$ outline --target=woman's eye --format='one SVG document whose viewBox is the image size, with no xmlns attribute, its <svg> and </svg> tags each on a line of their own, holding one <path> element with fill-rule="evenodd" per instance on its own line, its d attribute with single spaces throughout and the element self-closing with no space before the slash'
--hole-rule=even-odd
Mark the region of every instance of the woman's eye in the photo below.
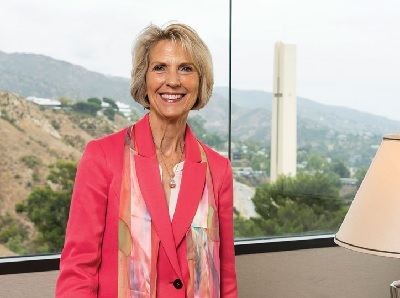
<svg viewBox="0 0 400 298">
<path fill-rule="evenodd" d="M 161 71 L 165 70 L 165 67 L 162 65 L 156 65 L 153 67 L 153 71 Z"/>
<path fill-rule="evenodd" d="M 186 72 L 192 72 L 193 71 L 193 67 L 189 66 L 182 66 L 181 69 L 181 71 Z"/>
</svg>

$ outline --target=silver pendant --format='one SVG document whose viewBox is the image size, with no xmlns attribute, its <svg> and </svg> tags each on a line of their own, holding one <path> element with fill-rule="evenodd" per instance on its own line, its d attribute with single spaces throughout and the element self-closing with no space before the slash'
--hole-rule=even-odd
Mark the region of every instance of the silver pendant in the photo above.
<svg viewBox="0 0 400 298">
<path fill-rule="evenodd" d="M 176 187 L 176 183 L 173 177 L 171 175 L 169 185 L 170 188 L 175 188 Z"/>
</svg>

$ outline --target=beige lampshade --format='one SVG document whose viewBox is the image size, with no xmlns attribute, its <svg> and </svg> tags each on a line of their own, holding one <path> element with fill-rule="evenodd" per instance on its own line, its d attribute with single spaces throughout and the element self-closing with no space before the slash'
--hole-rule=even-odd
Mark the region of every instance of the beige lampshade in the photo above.
<svg viewBox="0 0 400 298">
<path fill-rule="evenodd" d="M 341 246 L 355 251 L 382 256 L 400 258 L 400 134 L 385 135 L 381 144 L 341 226 L 335 237 L 335 243 Z"/>
</svg>

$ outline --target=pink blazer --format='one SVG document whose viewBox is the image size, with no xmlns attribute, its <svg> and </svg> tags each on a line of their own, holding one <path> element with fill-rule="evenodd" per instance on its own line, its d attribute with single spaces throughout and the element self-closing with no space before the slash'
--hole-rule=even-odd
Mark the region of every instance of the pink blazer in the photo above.
<svg viewBox="0 0 400 298">
<path fill-rule="evenodd" d="M 127 129 L 118 132 L 88 143 L 79 164 L 72 198 L 64 248 L 61 255 L 60 272 L 56 287 L 56 297 L 71 297 L 75 298 L 94 297 L 117 298 L 118 270 L 117 258 L 118 246 L 118 222 L 119 200 L 123 159 L 124 141 Z M 154 225 L 160 239 L 160 247 L 158 259 L 157 297 L 185 297 L 189 275 L 186 256 L 185 234 L 190 225 L 195 214 L 202 194 L 206 171 L 206 164 L 201 162 L 201 157 L 196 138 L 187 125 L 185 140 L 186 156 L 182 182 L 175 213 L 172 223 L 169 217 L 167 204 L 161 204 L 159 199 L 164 197 L 155 150 L 147 115 L 136 124 L 136 143 L 140 154 L 135 161 L 141 190 Z M 221 297 L 237 298 L 233 229 L 233 192 L 231 167 L 228 159 L 202 144 L 207 157 L 212 177 L 219 218 L 220 230 Z M 183 287 L 178 289 L 173 286 L 176 279 L 182 280 Z"/>
</svg>

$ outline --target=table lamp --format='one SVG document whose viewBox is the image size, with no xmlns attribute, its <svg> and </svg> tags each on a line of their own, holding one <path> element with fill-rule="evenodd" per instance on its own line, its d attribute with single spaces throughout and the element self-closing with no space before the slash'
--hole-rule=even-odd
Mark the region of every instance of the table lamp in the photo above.
<svg viewBox="0 0 400 298">
<path fill-rule="evenodd" d="M 400 258 L 400 134 L 393 134 L 384 136 L 381 144 L 374 158 L 341 226 L 334 239 L 335 243 L 343 247 L 359 252 L 388 257 Z M 391 297 L 398 297 L 400 290 L 400 281 L 395 281 L 390 286 Z"/>
</svg>

